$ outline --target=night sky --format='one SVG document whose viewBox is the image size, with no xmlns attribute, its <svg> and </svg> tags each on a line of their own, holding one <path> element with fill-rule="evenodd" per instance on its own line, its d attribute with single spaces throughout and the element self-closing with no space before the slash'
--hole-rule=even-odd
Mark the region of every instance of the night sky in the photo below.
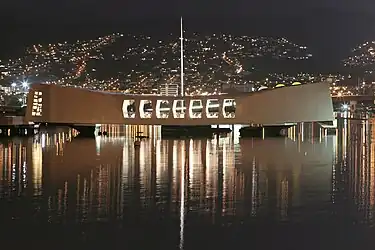
<svg viewBox="0 0 375 250">
<path fill-rule="evenodd" d="M 108 19 L 123 20 L 130 17 L 143 18 L 160 18 L 174 16 L 182 14 L 185 16 L 194 17 L 228 18 L 241 16 L 246 18 L 251 15 L 266 16 L 270 14 L 281 16 L 289 16 L 315 9 L 321 9 L 328 8 L 342 12 L 357 12 L 375 15 L 375 1 L 371 0 L 305 0 L 263 0 L 259 1 L 251 0 L 187 0 L 183 1 L 149 0 L 72 0 L 61 0 L 63 1 L 51 0 L 47 1 L 43 0 L 13 0 L 11 1 L 1 1 L 2 8 L 9 9 L 8 14 L 14 18 L 24 20 L 34 16 L 43 16 L 43 18 L 52 18 L 57 15 L 61 21 L 70 21 L 69 19 L 73 18 L 77 20 L 86 18 L 95 19 Z"/>
<path fill-rule="evenodd" d="M 245 35 L 259 35 L 284 36 L 309 46 L 315 54 L 323 60 L 336 60 L 348 53 L 348 49 L 365 40 L 375 38 L 375 0 L 369 0 L 283 0 L 263 0 L 259 1 L 251 0 L 187 0 L 183 1 L 143 0 L 132 1 L 126 0 L 64 0 L 60 1 L 52 0 L 14 0 L 1 2 L 2 12 L 0 17 L 4 38 L 0 41 L 3 45 L 0 54 L 8 53 L 21 44 L 25 45 L 35 42 L 47 42 L 62 39 L 82 38 L 114 31 L 125 32 L 143 32 L 155 34 L 178 32 L 179 16 L 184 15 L 187 31 L 212 32 L 224 32 Z"/>
</svg>

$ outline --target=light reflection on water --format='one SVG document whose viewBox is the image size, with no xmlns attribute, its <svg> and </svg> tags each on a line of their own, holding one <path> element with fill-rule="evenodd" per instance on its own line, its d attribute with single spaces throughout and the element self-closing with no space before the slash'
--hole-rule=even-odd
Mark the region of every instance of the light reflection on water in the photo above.
<svg viewBox="0 0 375 250">
<path fill-rule="evenodd" d="M 336 135 L 329 136 L 316 125 L 304 124 L 291 131 L 289 138 L 261 139 L 242 139 L 232 136 L 209 139 L 161 140 L 156 128 L 140 126 L 125 128 L 126 136 L 98 137 L 94 139 L 73 139 L 72 132 L 43 133 L 32 139 L 7 141 L 0 144 L 0 207 L 5 208 L 0 217 L 6 226 L 16 222 L 30 225 L 48 223 L 54 225 L 68 224 L 75 226 L 100 222 L 113 225 L 120 223 L 122 228 L 137 227 L 143 232 L 145 223 L 154 222 L 153 229 L 168 225 L 167 231 L 176 247 L 184 248 L 208 227 L 229 227 L 233 225 L 246 225 L 274 223 L 286 223 L 293 226 L 315 222 L 328 223 L 332 221 L 351 224 L 373 225 L 375 196 L 374 144 L 375 128 L 370 121 L 352 121 L 339 124 Z M 152 139 L 143 140 L 139 149 L 134 148 L 134 135 L 141 129 Z"/>
</svg>

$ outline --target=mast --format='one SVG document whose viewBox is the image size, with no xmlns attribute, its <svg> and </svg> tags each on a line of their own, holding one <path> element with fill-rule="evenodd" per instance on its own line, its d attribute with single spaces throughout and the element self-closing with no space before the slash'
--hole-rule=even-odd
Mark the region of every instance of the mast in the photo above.
<svg viewBox="0 0 375 250">
<path fill-rule="evenodd" d="M 180 53 L 181 51 L 180 59 L 181 67 L 181 74 L 180 78 L 181 78 L 180 88 L 181 96 L 184 96 L 184 57 L 183 40 L 183 19 L 181 15 L 181 25 L 180 30 L 181 28 L 180 43 Z"/>
</svg>

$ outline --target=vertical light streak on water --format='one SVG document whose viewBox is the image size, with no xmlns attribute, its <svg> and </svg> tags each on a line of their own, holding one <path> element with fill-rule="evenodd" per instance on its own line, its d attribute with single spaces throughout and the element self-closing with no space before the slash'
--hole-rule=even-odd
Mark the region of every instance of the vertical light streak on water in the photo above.
<svg viewBox="0 0 375 250">
<path fill-rule="evenodd" d="M 348 131 L 348 126 L 346 118 L 344 121 L 343 136 L 342 146 L 343 158 L 346 158 L 347 154 L 347 147 Z"/>
<path fill-rule="evenodd" d="M 177 190 L 178 190 L 177 186 L 178 162 L 178 142 L 179 141 L 175 140 L 173 142 L 173 160 L 172 167 L 173 171 L 172 176 L 173 174 L 172 181 L 172 194 L 173 200 L 176 196 L 177 198 Z"/>
<path fill-rule="evenodd" d="M 189 186 L 191 191 L 193 189 L 194 171 L 194 165 L 196 164 L 194 156 L 194 148 L 193 141 L 194 140 L 190 139 L 189 144 L 189 177 Z"/>
<path fill-rule="evenodd" d="M 124 206 L 125 190 L 127 186 L 128 184 L 129 186 L 129 163 L 132 162 L 132 159 L 130 159 L 129 152 L 132 148 L 133 150 L 132 144 L 129 140 L 125 140 L 123 146 L 122 166 L 122 174 L 121 193 L 121 203 L 122 207 Z"/>
<path fill-rule="evenodd" d="M 27 162 L 25 161 L 23 162 L 22 171 L 22 178 L 23 188 L 26 189 L 27 187 Z"/>
<path fill-rule="evenodd" d="M 242 127 L 242 125 L 235 125 L 234 124 L 232 133 L 234 134 L 233 139 L 234 139 L 233 142 L 235 144 L 239 144 L 240 137 L 240 133 L 239 131 Z"/>
<path fill-rule="evenodd" d="M 369 162 L 370 174 L 369 179 L 370 177 L 369 198 L 369 207 L 370 205 L 369 211 L 370 209 L 369 216 L 369 220 L 373 220 L 374 215 L 375 195 L 375 146 L 374 142 L 375 136 L 375 127 L 373 124 L 369 124 L 369 133 L 371 133 L 369 136 L 369 156 Z"/>
<path fill-rule="evenodd" d="M 254 159 L 253 157 L 252 166 L 252 209 L 251 214 L 252 216 L 256 216 L 257 212 L 257 195 L 258 191 L 257 189 L 258 185 L 257 180 L 256 161 L 255 157 Z"/>
<path fill-rule="evenodd" d="M 366 146 L 367 141 L 366 132 L 366 122 L 363 122 L 361 130 L 362 134 L 362 148 L 360 156 L 362 161 L 361 162 L 361 195 L 362 203 L 364 206 L 367 202 L 367 183 L 368 169 L 366 155 L 366 150 L 367 144 Z"/>
<path fill-rule="evenodd" d="M 34 191 L 34 196 L 37 196 L 41 195 L 42 191 L 42 145 L 37 143 L 33 144 L 32 153 L 32 159 L 33 167 L 32 165 L 33 172 L 33 176 L 32 180 Z"/>
<path fill-rule="evenodd" d="M 222 156 L 223 172 L 223 181 L 222 183 L 223 187 L 223 191 L 222 198 L 223 196 L 222 203 L 222 215 L 224 216 L 226 213 L 228 209 L 228 185 L 227 181 L 228 175 L 227 170 L 228 172 L 227 159 L 227 141 L 225 140 L 223 140 Z"/>
<path fill-rule="evenodd" d="M 183 156 L 181 160 L 182 164 L 181 165 L 181 176 L 180 195 L 180 242 L 179 246 L 181 250 L 182 249 L 184 248 L 184 232 L 185 212 L 185 163 L 186 165 L 185 159 L 185 155 Z M 184 152 L 186 151 L 181 151 Z"/>
<path fill-rule="evenodd" d="M 282 220 L 286 220 L 288 216 L 288 201 L 289 185 L 288 181 L 284 176 L 284 178 L 281 182 L 281 193 L 280 210 L 280 215 Z"/>
<path fill-rule="evenodd" d="M 86 178 L 84 178 L 83 185 L 82 205 L 82 213 L 81 222 L 83 222 L 87 221 L 88 209 L 88 183 Z"/>
<path fill-rule="evenodd" d="M 98 136 L 96 137 L 95 138 L 96 152 L 97 156 L 100 156 L 101 146 L 101 138 L 103 137 L 99 136 Z"/>
<path fill-rule="evenodd" d="M 162 162 L 164 155 L 162 149 L 162 145 L 161 140 L 157 140 L 156 142 L 156 146 L 155 150 L 156 154 L 156 189 L 155 191 L 157 195 L 160 195 L 160 189 L 162 177 L 163 167 L 164 162 Z"/>
<path fill-rule="evenodd" d="M 211 175 L 210 176 L 211 162 L 211 150 L 210 152 L 211 146 L 211 141 L 208 141 L 206 147 L 206 185 L 208 185 L 208 189 L 206 186 L 206 192 L 205 197 L 208 198 L 209 194 L 209 193 L 211 189 L 210 185 L 211 185 L 210 181 Z"/>
<path fill-rule="evenodd" d="M 83 207 L 83 204 L 81 203 L 80 190 L 81 177 L 79 173 L 77 176 L 77 180 L 76 197 L 76 221 L 79 222 L 80 214 L 82 210 L 81 207 Z"/>
<path fill-rule="evenodd" d="M 154 143 L 152 142 L 154 141 L 148 142 L 142 141 L 139 150 L 139 170 L 140 190 L 142 190 L 140 196 L 141 194 L 141 204 L 145 205 L 145 200 L 144 193 L 142 193 L 146 190 L 149 190 L 150 186 L 147 185 L 150 184 L 149 177 L 148 173 L 150 173 L 149 169 L 146 169 L 146 164 L 149 160 L 151 164 L 151 161 L 150 154 L 147 154 L 149 149 L 150 144 Z"/>
<path fill-rule="evenodd" d="M 23 178 L 22 177 L 22 163 L 24 158 L 25 160 L 25 149 L 23 145 L 21 144 L 19 145 L 18 154 L 18 158 L 17 167 L 18 171 L 17 180 L 17 186 L 18 194 L 16 195 L 20 196 L 22 191 L 22 186 L 21 188 Z"/>
</svg>

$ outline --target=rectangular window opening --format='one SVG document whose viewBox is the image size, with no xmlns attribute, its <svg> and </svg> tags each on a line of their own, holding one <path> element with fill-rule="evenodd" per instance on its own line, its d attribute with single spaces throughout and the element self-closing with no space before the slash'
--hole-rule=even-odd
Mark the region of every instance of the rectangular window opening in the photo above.
<svg viewBox="0 0 375 250">
<path fill-rule="evenodd" d="M 139 108 L 140 118 L 145 119 L 150 119 L 152 116 L 153 111 L 152 102 L 151 100 L 140 100 L 140 106 Z"/>
<path fill-rule="evenodd" d="M 173 113 L 173 117 L 179 119 L 184 118 L 185 116 L 186 109 L 186 105 L 184 100 L 174 100 L 173 103 L 173 108 L 172 106 Z"/>
<path fill-rule="evenodd" d="M 235 99 L 224 99 L 223 104 L 223 117 L 228 119 L 235 118 L 236 108 L 236 103 Z"/>
<path fill-rule="evenodd" d="M 168 100 L 157 100 L 156 109 L 156 117 L 160 119 L 165 119 L 169 117 L 170 111 L 170 104 Z"/>
<path fill-rule="evenodd" d="M 202 100 L 191 100 L 190 102 L 189 113 L 189 117 L 193 119 L 202 118 L 202 114 L 203 108 Z"/>
<path fill-rule="evenodd" d="M 135 100 L 124 100 L 123 103 L 122 109 L 123 113 L 123 117 L 126 118 L 135 118 L 136 116 L 136 104 Z"/>
</svg>

